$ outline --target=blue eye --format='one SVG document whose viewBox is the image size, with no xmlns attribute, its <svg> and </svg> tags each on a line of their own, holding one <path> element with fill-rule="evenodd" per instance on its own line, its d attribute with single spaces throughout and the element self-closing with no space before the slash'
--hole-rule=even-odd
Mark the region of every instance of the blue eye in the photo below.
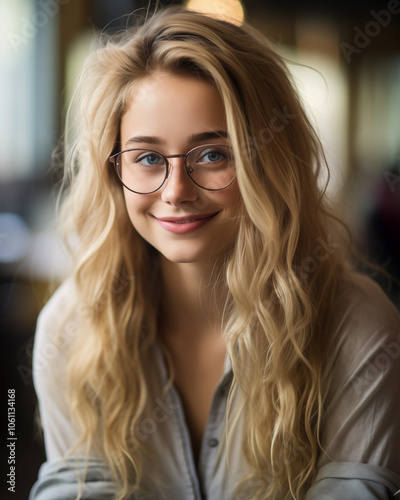
<svg viewBox="0 0 400 500">
<path fill-rule="evenodd" d="M 219 151 L 209 151 L 200 156 L 197 162 L 212 163 L 214 163 L 226 160 L 227 158 L 225 154 Z"/>
<path fill-rule="evenodd" d="M 210 152 L 203 157 L 203 159 L 207 161 L 214 162 L 221 160 L 223 157 L 223 155 L 221 153 L 217 152 Z"/>
<path fill-rule="evenodd" d="M 161 156 L 154 153 L 146 153 L 148 154 L 144 154 L 137 157 L 136 162 L 142 164 L 146 166 L 153 166 L 160 165 L 164 166 L 164 161 L 162 157 Z"/>
</svg>

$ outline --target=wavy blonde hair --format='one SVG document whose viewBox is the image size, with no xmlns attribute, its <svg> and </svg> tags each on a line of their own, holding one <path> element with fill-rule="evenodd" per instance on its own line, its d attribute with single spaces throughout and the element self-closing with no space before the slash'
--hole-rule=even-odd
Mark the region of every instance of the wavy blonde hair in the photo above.
<svg viewBox="0 0 400 500">
<path fill-rule="evenodd" d="M 236 159 L 237 177 L 242 199 L 239 234 L 221 271 L 228 292 L 224 311 L 225 339 L 235 376 L 228 399 L 228 415 L 232 415 L 233 396 L 240 394 L 240 407 L 245 423 L 243 449 L 252 471 L 242 484 L 252 484 L 254 500 L 302 498 L 315 477 L 324 419 L 324 406 L 329 380 L 328 345 L 330 320 L 338 282 L 345 265 L 344 246 L 339 224 L 316 182 L 324 159 L 320 144 L 304 112 L 285 64 L 271 44 L 256 30 L 173 8 L 156 13 L 139 27 L 107 40 L 88 57 L 76 87 L 66 124 L 64 160 L 67 191 L 62 212 L 65 235 L 75 234 L 78 244 L 74 254 L 74 278 L 84 310 L 81 335 L 70 358 L 68 386 L 71 409 L 88 449 L 95 446 L 109 465 L 119 487 L 119 499 L 125 498 L 138 487 L 142 473 L 141 456 L 143 444 L 134 433 L 148 396 L 143 366 L 144 355 L 156 337 L 158 260 L 156 252 L 136 232 L 127 215 L 122 189 L 107 159 L 118 147 L 120 123 L 136 83 L 156 71 L 195 75 L 213 83 L 219 91 L 226 110 L 228 133 Z M 335 250 L 318 259 L 319 241 L 329 245 L 329 238 L 335 238 Z M 228 440 L 234 418 L 227 420 Z M 121 276 L 128 277 L 121 288 Z"/>
</svg>

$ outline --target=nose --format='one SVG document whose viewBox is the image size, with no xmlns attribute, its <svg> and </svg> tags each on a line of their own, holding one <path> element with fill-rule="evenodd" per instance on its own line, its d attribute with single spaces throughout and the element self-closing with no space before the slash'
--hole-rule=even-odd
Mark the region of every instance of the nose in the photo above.
<svg viewBox="0 0 400 500">
<path fill-rule="evenodd" d="M 173 161 L 169 160 L 169 169 L 168 176 L 164 185 L 161 189 L 161 199 L 165 202 L 174 205 L 178 205 L 182 203 L 193 203 L 198 199 L 199 195 L 197 186 L 192 182 L 186 171 L 183 158 L 175 158 Z"/>
</svg>

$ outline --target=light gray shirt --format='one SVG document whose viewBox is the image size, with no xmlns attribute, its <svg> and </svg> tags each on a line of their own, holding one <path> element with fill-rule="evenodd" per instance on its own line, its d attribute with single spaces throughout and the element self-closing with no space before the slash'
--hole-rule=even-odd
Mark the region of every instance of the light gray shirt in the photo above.
<svg viewBox="0 0 400 500">
<path fill-rule="evenodd" d="M 304 500 L 373 500 L 400 499 L 400 319 L 398 313 L 377 285 L 367 278 L 358 275 L 343 283 L 336 303 L 333 341 L 329 347 L 332 366 L 332 383 L 328 397 L 322 445 L 325 451 L 319 459 L 317 479 Z M 180 397 L 173 385 L 166 390 L 168 375 L 164 359 L 158 346 L 154 345 L 146 365 L 146 374 L 150 396 L 136 432 L 152 451 L 152 456 L 144 457 L 144 473 L 141 490 L 133 500 L 238 500 L 234 486 L 249 470 L 241 448 L 240 424 L 237 438 L 229 450 L 229 467 L 226 462 L 224 435 L 227 394 L 233 377 L 229 358 L 226 359 L 224 374 L 214 393 L 197 465 L 192 452 L 190 437 Z M 31 492 L 30 500 L 74 500 L 78 493 L 78 478 L 83 476 L 85 466 L 84 453 L 79 451 L 64 461 L 64 455 L 77 439 L 66 400 L 66 367 L 69 350 L 75 338 L 80 335 L 79 320 L 82 309 L 76 302 L 73 284 L 68 280 L 56 292 L 39 315 L 34 350 L 33 370 L 44 434 L 47 460 L 40 469 L 38 479 Z M 87 473 L 81 499 L 110 500 L 114 498 L 116 490 L 108 469 L 95 454 L 91 452 L 87 466 Z M 251 500 L 251 496 L 245 494 L 242 500 Z"/>
</svg>

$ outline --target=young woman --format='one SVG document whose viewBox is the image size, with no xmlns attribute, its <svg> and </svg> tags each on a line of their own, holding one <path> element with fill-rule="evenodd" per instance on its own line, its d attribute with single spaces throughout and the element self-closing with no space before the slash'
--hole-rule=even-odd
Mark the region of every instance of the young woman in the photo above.
<svg viewBox="0 0 400 500">
<path fill-rule="evenodd" d="M 375 283 L 351 270 L 345 233 L 316 182 L 323 160 L 320 145 L 300 103 L 283 60 L 257 31 L 175 8 L 157 13 L 138 29 L 106 43 L 89 57 L 80 76 L 67 125 L 64 160 L 68 188 L 62 214 L 66 236 L 75 240 L 73 271 L 44 308 L 38 320 L 34 357 L 34 374 L 48 458 L 31 493 L 31 499 L 150 499 L 161 500 L 308 499 L 367 500 L 397 498 L 400 485 L 400 321 L 397 312 Z"/>
</svg>

